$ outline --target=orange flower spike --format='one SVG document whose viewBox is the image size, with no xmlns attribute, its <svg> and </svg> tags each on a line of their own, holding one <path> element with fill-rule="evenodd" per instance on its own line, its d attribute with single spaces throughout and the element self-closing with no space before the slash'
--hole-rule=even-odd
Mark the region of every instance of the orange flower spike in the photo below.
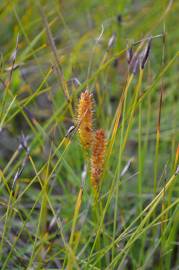
<svg viewBox="0 0 179 270">
<path fill-rule="evenodd" d="M 93 140 L 93 96 L 86 89 L 86 91 L 82 93 L 80 99 L 78 107 L 78 116 L 79 132 L 81 144 L 82 144 L 85 150 L 87 150 L 91 148 Z"/>
<path fill-rule="evenodd" d="M 100 183 L 100 179 L 103 171 L 104 161 L 105 151 L 106 145 L 105 134 L 103 129 L 100 129 L 96 131 L 96 132 L 93 145 L 91 163 L 91 182 L 95 190 L 97 191 L 99 187 Z"/>
</svg>

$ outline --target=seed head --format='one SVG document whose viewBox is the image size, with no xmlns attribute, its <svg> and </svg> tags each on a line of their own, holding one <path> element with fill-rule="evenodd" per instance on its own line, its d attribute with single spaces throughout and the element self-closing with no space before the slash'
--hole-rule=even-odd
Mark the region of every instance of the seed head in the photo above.
<svg viewBox="0 0 179 270">
<path fill-rule="evenodd" d="M 79 131 L 80 139 L 81 143 L 85 150 L 87 150 L 91 148 L 93 140 L 93 96 L 86 89 L 86 91 L 82 93 L 80 99 L 78 107 L 78 119 Z"/>
<path fill-rule="evenodd" d="M 92 152 L 91 163 L 91 182 L 95 190 L 98 190 L 100 182 L 100 180 L 103 170 L 104 163 L 105 147 L 106 147 L 105 134 L 103 129 L 100 129 L 96 131 L 94 139 Z"/>
</svg>

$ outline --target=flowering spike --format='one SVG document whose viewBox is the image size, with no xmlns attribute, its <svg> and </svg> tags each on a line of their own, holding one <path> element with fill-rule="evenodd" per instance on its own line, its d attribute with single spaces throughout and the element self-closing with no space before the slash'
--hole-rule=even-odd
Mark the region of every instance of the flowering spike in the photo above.
<svg viewBox="0 0 179 270">
<path fill-rule="evenodd" d="M 87 89 L 86 91 L 82 93 L 80 99 L 78 107 L 78 119 L 79 131 L 80 139 L 81 143 L 85 150 L 87 150 L 91 148 L 93 140 L 93 98 L 92 93 L 91 95 Z"/>
<path fill-rule="evenodd" d="M 105 139 L 105 134 L 103 129 L 100 129 L 96 131 L 94 139 L 92 152 L 91 163 L 91 182 L 96 192 L 98 190 L 100 182 L 100 178 L 102 174 L 103 170 L 104 162 L 105 148 L 106 144 Z"/>
<path fill-rule="evenodd" d="M 152 39 L 150 38 L 146 47 L 143 53 L 143 57 L 141 65 L 141 67 L 143 70 L 148 59 L 151 47 Z"/>
<path fill-rule="evenodd" d="M 128 64 L 130 64 L 133 56 L 133 51 L 132 47 L 129 47 L 126 52 L 126 55 Z"/>
</svg>

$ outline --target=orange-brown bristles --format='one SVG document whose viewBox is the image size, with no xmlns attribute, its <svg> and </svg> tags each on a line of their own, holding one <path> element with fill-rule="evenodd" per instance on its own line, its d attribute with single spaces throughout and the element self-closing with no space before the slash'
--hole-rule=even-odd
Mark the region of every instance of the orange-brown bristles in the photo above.
<svg viewBox="0 0 179 270">
<path fill-rule="evenodd" d="M 98 191 L 100 183 L 100 179 L 103 171 L 104 161 L 105 149 L 106 145 L 105 138 L 105 134 L 103 129 L 100 129 L 96 131 L 94 139 L 92 152 L 91 163 L 91 182 L 95 190 Z"/>
<path fill-rule="evenodd" d="M 78 107 L 78 116 L 79 132 L 81 144 L 82 144 L 85 150 L 87 150 L 91 148 L 93 140 L 93 99 L 92 94 L 89 93 L 87 89 L 86 91 L 82 93 L 80 99 Z"/>
</svg>

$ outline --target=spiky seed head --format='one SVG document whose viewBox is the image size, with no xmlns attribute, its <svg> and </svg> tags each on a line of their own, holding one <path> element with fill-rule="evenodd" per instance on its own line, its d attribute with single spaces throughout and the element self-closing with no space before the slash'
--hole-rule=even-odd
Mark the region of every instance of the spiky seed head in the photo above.
<svg viewBox="0 0 179 270">
<path fill-rule="evenodd" d="M 78 107 L 78 116 L 79 134 L 81 143 L 85 150 L 87 150 L 91 148 L 93 140 L 93 95 L 87 90 L 81 94 Z"/>
<path fill-rule="evenodd" d="M 100 179 L 103 171 L 104 163 L 105 150 L 106 146 L 105 133 L 103 129 L 100 129 L 96 131 L 94 138 L 93 146 L 92 150 L 91 165 L 91 182 L 95 190 L 97 191 L 99 187 L 100 183 Z"/>
</svg>

